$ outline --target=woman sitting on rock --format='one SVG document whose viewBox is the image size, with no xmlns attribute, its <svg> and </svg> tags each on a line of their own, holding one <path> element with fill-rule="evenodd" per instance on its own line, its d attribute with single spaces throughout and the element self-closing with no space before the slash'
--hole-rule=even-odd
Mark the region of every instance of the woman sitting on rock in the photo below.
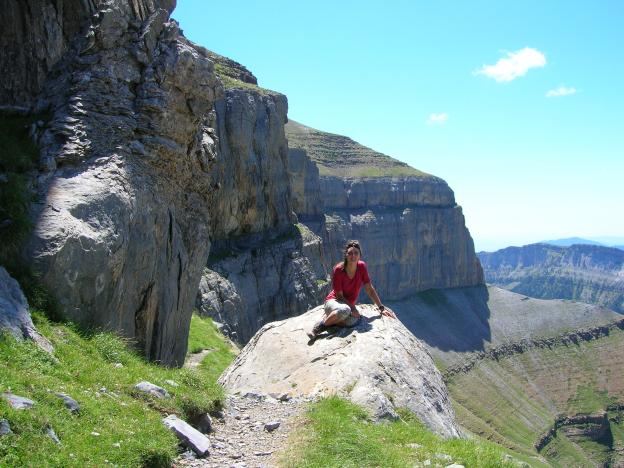
<svg viewBox="0 0 624 468">
<path fill-rule="evenodd" d="M 388 317 L 396 318 L 394 313 L 383 305 L 377 293 L 370 280 L 365 262 L 361 261 L 361 249 L 358 241 L 349 241 L 346 245 L 344 251 L 344 261 L 334 266 L 332 277 L 332 291 L 326 296 L 324 307 L 324 318 L 315 325 L 311 331 L 306 334 L 313 340 L 317 335 L 331 326 L 352 327 L 359 323 L 360 315 L 355 305 L 362 285 L 368 295 L 378 308 L 381 314 Z"/>
</svg>

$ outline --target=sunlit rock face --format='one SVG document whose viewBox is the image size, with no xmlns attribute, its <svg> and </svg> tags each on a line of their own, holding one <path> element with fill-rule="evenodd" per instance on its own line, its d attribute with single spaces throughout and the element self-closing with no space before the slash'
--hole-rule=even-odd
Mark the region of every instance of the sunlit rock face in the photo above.
<svg viewBox="0 0 624 468">
<path fill-rule="evenodd" d="M 291 176 L 297 213 L 323 240 L 325 258 L 330 260 L 330 265 L 341 260 L 343 247 L 347 240 L 359 239 L 374 284 L 384 299 L 401 299 L 427 289 L 463 287 L 483 284 L 483 272 L 474 251 L 474 245 L 460 207 L 456 204 L 453 192 L 444 180 L 421 172 L 389 157 L 365 147 L 346 137 L 319 131 L 295 122 L 289 122 L 286 131 L 290 146 Z"/>
<path fill-rule="evenodd" d="M 353 328 L 344 328 L 331 334 L 323 333 L 311 345 L 306 334 L 324 313 L 320 306 L 296 317 L 268 324 L 258 331 L 218 380 L 229 392 L 248 393 L 275 393 L 293 396 L 326 396 L 338 394 L 366 407 L 376 419 L 398 419 L 396 408 L 407 408 L 432 430 L 446 437 L 459 436 L 459 431 L 448 393 L 441 376 L 425 346 L 397 319 L 381 317 L 372 305 L 361 306 L 362 320 Z"/>
<path fill-rule="evenodd" d="M 36 208 L 36 227 L 28 252 L 46 284 L 57 297 L 66 316 L 85 326 L 116 330 L 135 340 L 148 358 L 169 365 L 181 365 L 185 352 L 190 318 L 199 279 L 209 252 L 210 202 L 216 187 L 210 172 L 218 156 L 215 103 L 224 95 L 212 63 L 200 50 L 181 36 L 177 24 L 168 18 L 174 2 L 116 0 L 97 2 L 73 2 L 85 7 L 62 11 L 69 24 L 80 23 L 80 27 L 66 29 L 68 45 L 46 76 L 34 105 L 34 111 L 48 116 L 35 135 L 42 150 L 40 173 L 36 181 L 41 201 Z M 28 34 L 39 35 L 35 28 Z"/>
</svg>

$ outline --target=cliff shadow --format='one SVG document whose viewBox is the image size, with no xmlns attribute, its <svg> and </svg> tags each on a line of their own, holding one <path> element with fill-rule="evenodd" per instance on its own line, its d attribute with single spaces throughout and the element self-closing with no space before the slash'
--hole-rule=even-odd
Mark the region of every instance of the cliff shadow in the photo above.
<svg viewBox="0 0 624 468">
<path fill-rule="evenodd" d="M 437 348 L 442 351 L 467 352 L 484 351 L 486 342 L 491 342 L 492 336 L 490 321 L 491 313 L 488 305 L 489 297 L 488 288 L 484 285 L 472 287 L 449 289 L 432 289 L 417 294 L 405 300 L 387 303 L 394 311 L 405 326 L 418 338 L 424 341 L 428 346 Z"/>
</svg>

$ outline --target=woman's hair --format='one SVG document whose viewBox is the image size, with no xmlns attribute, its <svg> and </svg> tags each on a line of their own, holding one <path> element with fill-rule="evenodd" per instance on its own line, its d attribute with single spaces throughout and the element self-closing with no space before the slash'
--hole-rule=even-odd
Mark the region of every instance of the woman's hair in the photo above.
<svg viewBox="0 0 624 468">
<path fill-rule="evenodd" d="M 347 253 L 348 249 L 352 247 L 356 248 L 360 253 L 360 257 L 362 253 L 362 251 L 359 242 L 356 240 L 351 240 L 346 243 L 346 244 L 344 248 L 343 255 L 344 257 L 342 265 L 343 270 L 346 270 L 347 262 Z"/>
</svg>

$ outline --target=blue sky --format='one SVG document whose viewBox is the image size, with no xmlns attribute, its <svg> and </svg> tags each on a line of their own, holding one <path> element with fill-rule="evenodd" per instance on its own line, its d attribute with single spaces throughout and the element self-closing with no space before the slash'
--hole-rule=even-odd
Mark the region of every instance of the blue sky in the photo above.
<svg viewBox="0 0 624 468">
<path fill-rule="evenodd" d="M 245 65 L 258 77 L 259 85 L 285 93 L 289 100 L 289 117 L 312 127 L 346 136 L 446 180 L 454 191 L 478 249 L 492 249 L 563 237 L 624 236 L 622 209 L 624 198 L 624 27 L 624 1 L 433 1 L 341 2 L 231 1 L 179 0 L 173 15 L 189 39 Z"/>
</svg>

